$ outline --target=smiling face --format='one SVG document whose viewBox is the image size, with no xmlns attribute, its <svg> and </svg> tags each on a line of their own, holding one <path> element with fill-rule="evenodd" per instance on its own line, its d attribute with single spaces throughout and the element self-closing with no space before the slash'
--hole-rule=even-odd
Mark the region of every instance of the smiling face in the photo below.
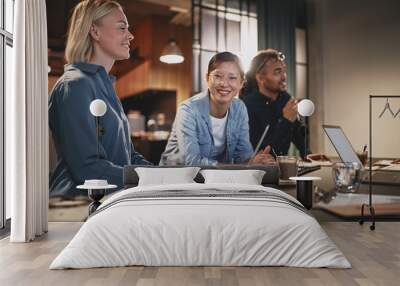
<svg viewBox="0 0 400 286">
<path fill-rule="evenodd" d="M 206 77 L 209 91 L 210 91 L 210 100 L 219 105 L 225 105 L 230 104 L 234 97 L 238 95 L 240 90 L 243 85 L 243 80 L 241 76 L 239 66 L 234 62 L 223 62 L 216 64 L 215 69 L 210 72 Z"/>
<path fill-rule="evenodd" d="M 91 35 L 94 42 L 100 50 L 101 52 L 114 60 L 121 60 L 129 58 L 130 42 L 133 38 L 133 35 L 129 32 L 128 27 L 129 27 L 126 16 L 121 8 L 117 8 L 105 16 L 100 19 L 99 23 L 93 25 L 91 31 Z"/>
<path fill-rule="evenodd" d="M 277 94 L 280 92 L 286 91 L 287 87 L 286 78 L 287 80 L 286 68 L 286 64 L 281 60 L 272 59 L 265 63 L 265 64 L 256 75 L 257 84 L 260 91 L 265 94 Z"/>
</svg>

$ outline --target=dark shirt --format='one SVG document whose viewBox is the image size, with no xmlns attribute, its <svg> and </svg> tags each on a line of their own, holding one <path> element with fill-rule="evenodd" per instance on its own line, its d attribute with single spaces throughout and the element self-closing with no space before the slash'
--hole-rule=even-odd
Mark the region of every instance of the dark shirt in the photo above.
<svg viewBox="0 0 400 286">
<path fill-rule="evenodd" d="M 290 100 L 291 96 L 285 92 L 280 93 L 275 101 L 273 101 L 268 97 L 263 95 L 257 91 L 253 91 L 241 96 L 248 110 L 250 131 L 250 141 L 255 149 L 267 125 L 270 125 L 269 129 L 266 136 L 261 145 L 260 150 L 269 145 L 273 148 L 274 152 L 278 155 L 287 155 L 291 142 L 293 142 L 300 152 L 302 157 L 303 157 L 310 152 L 305 149 L 305 129 L 299 120 L 292 122 L 283 117 L 282 111 L 286 103 Z"/>
<path fill-rule="evenodd" d="M 76 186 L 88 179 L 107 179 L 109 184 L 115 184 L 120 187 L 122 186 L 123 166 L 131 164 L 151 164 L 134 150 L 130 137 L 128 121 L 113 87 L 114 78 L 108 74 L 102 66 L 84 63 L 65 65 L 65 72 L 57 82 L 51 94 L 48 107 L 49 117 L 49 123 L 57 153 L 57 165 L 50 179 L 50 195 L 72 196 L 77 193 Z M 89 111 L 90 103 L 95 99 L 101 99 L 107 104 L 107 112 L 99 119 L 100 126 L 104 128 L 104 134 L 100 137 L 99 146 L 100 159 L 97 158 L 97 147 L 95 117 Z"/>
</svg>

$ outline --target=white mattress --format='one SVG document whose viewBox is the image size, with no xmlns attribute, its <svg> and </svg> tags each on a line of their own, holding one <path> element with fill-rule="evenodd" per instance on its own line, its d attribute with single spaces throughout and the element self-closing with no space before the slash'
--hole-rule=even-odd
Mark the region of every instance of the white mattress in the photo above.
<svg viewBox="0 0 400 286">
<path fill-rule="evenodd" d="M 216 184 L 180 184 L 148 187 L 137 187 L 122 191 L 107 199 L 100 207 L 98 213 L 89 218 L 72 240 L 51 264 L 50 269 L 104 267 L 136 265 L 156 266 L 277 266 L 351 268 L 350 264 L 341 252 L 330 239 L 315 219 L 293 203 L 300 205 L 295 199 L 276 189 L 250 185 Z M 137 192 L 156 191 L 162 192 L 169 190 L 196 191 L 200 192 L 217 191 L 262 191 L 278 199 L 267 200 L 262 198 L 229 196 L 225 197 L 193 197 L 187 196 L 167 198 L 144 198 L 118 201 L 123 197 L 145 193 Z"/>
</svg>

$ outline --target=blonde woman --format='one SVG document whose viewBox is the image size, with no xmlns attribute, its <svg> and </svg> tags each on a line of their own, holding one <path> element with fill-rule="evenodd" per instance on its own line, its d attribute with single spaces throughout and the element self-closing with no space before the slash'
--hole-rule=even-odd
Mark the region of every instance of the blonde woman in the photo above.
<svg viewBox="0 0 400 286">
<path fill-rule="evenodd" d="M 138 153 L 134 151 L 128 128 L 128 122 L 113 86 L 114 78 L 108 74 L 115 61 L 129 59 L 129 48 L 133 35 L 129 32 L 127 19 L 121 6 L 116 1 L 98 0 L 87 0 L 79 3 L 74 9 L 69 28 L 65 54 L 67 63 L 64 73 L 56 84 L 51 94 L 49 102 L 49 123 L 52 133 L 57 153 L 57 166 L 50 179 L 50 195 L 68 197 L 76 194 L 76 186 L 88 179 L 106 179 L 111 184 L 122 185 L 123 166 L 130 164 L 151 164 Z M 96 129 L 95 120 L 89 111 L 90 103 L 95 99 L 101 99 L 107 104 L 107 111 L 104 116 L 100 118 L 100 125 L 105 129 L 100 141 L 100 158 L 97 158 Z"/>
</svg>

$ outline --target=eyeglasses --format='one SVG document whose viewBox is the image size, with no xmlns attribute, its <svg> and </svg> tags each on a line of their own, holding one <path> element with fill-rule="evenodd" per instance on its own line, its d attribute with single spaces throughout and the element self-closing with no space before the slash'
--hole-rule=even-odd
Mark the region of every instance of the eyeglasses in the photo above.
<svg viewBox="0 0 400 286">
<path fill-rule="evenodd" d="M 264 60 L 258 67 L 256 71 L 258 73 L 264 66 L 268 61 L 272 59 L 276 59 L 283 62 L 285 60 L 285 56 L 282 52 L 278 52 L 277 56 L 275 57 L 277 58 L 273 57 L 269 57 L 267 56 Z"/>
<path fill-rule="evenodd" d="M 225 75 L 227 74 L 215 73 L 211 73 L 210 76 L 212 80 L 215 84 L 220 84 L 226 82 L 227 82 L 230 84 L 235 84 L 239 82 L 241 78 L 240 75 L 231 74 Z"/>
</svg>

